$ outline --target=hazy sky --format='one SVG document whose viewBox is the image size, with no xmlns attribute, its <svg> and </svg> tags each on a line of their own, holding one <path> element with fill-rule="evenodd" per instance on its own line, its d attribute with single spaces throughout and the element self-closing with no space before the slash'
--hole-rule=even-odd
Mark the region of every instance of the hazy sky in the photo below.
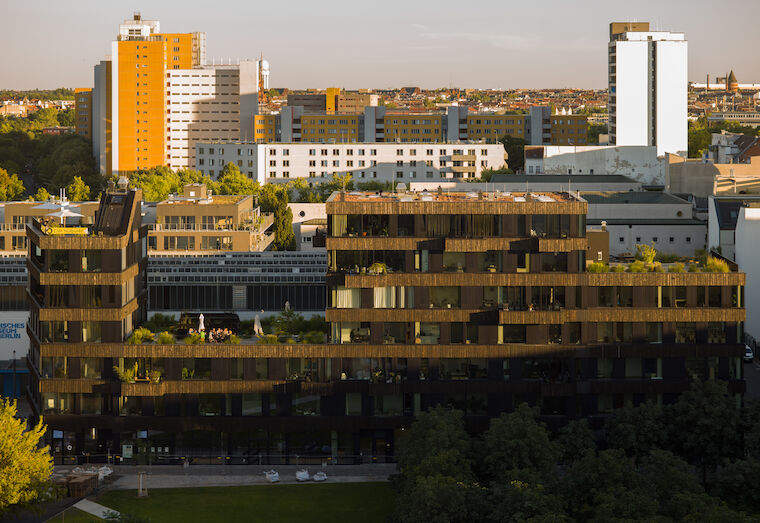
<svg viewBox="0 0 760 523">
<path fill-rule="evenodd" d="M 208 58 L 253 58 L 262 53 L 271 63 L 271 86 L 296 88 L 337 86 L 346 88 L 415 86 L 430 87 L 452 86 L 478 88 L 552 87 L 605 88 L 607 27 L 610 21 L 649 21 L 661 29 L 685 32 L 689 43 L 689 79 L 696 82 L 733 68 L 740 82 L 760 82 L 760 32 L 756 29 L 760 13 L 760 0 L 733 0 L 727 3 L 710 0 L 532 0 L 422 1 L 418 0 L 367 2 L 342 0 L 276 1 L 246 0 L 123 1 L 111 0 L 0 0 L 0 88 L 92 87 L 92 66 L 109 53 L 120 22 L 138 9 L 146 19 L 159 19 L 162 32 L 206 31 Z"/>
</svg>

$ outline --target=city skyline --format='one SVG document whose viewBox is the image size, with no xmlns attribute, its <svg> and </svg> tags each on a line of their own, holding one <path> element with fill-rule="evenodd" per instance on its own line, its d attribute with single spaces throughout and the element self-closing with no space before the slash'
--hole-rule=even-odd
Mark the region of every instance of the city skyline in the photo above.
<svg viewBox="0 0 760 523">
<path fill-rule="evenodd" d="M 707 17 L 687 17 L 688 12 L 707 12 L 707 1 L 639 2 L 635 10 L 621 2 L 606 2 L 601 13 L 600 2 L 589 0 L 568 4 L 550 2 L 538 15 L 528 6 L 485 2 L 477 12 L 459 12 L 440 2 L 433 12 L 429 7 L 388 2 L 382 11 L 359 10 L 345 2 L 293 5 L 286 11 L 271 5 L 255 5 L 225 1 L 212 10 L 196 1 L 186 2 L 179 11 L 175 2 L 156 2 L 150 5 L 114 5 L 90 1 L 46 6 L 46 17 L 35 20 L 38 44 L 0 57 L 5 79 L 0 88 L 19 89 L 92 86 L 92 65 L 109 54 L 109 44 L 116 36 L 118 24 L 140 10 L 144 18 L 161 20 L 163 32 L 205 31 L 207 35 L 208 60 L 254 58 L 262 54 L 272 65 L 272 86 L 295 88 L 383 88 L 403 86 L 481 88 L 606 88 L 606 49 L 609 21 L 649 21 L 653 28 L 685 33 L 690 43 L 688 79 L 699 83 L 734 69 L 740 82 L 760 81 L 760 66 L 753 59 L 752 50 L 758 41 L 751 24 L 760 8 L 753 0 L 738 1 L 735 12 L 747 15 L 724 23 Z M 4 8 L 8 20 L 28 20 L 36 14 L 30 5 L 14 2 Z M 11 24 L 0 37 L 8 49 L 27 36 L 26 24 Z M 732 55 L 725 58 L 725 45 L 733 37 L 744 45 L 732 46 Z M 61 38 L 61 21 L 76 34 L 75 38 Z"/>
</svg>

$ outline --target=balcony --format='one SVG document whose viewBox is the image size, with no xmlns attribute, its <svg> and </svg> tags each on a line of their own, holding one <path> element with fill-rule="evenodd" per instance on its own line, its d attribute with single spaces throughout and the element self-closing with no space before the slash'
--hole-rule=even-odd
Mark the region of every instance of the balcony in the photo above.
<svg viewBox="0 0 760 523">
<path fill-rule="evenodd" d="M 261 213 L 260 216 L 256 216 L 244 223 L 236 224 L 210 224 L 206 223 L 182 224 L 170 224 L 158 223 L 149 225 L 149 231 L 154 232 L 230 232 L 238 231 L 259 232 L 265 231 L 270 228 L 273 223 L 273 213 Z"/>
</svg>

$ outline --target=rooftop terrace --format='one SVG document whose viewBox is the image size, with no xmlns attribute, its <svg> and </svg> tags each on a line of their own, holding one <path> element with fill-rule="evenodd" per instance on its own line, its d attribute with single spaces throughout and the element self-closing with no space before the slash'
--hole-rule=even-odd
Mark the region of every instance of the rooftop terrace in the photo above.
<svg viewBox="0 0 760 523">
<path fill-rule="evenodd" d="M 563 192 L 547 192 L 537 193 L 492 191 L 488 192 L 448 192 L 444 191 L 436 192 L 398 192 L 394 193 L 353 191 L 345 193 L 336 192 L 329 197 L 327 201 L 364 202 L 392 201 L 409 202 L 415 201 L 426 202 L 468 202 L 481 201 L 517 203 L 534 201 L 543 203 L 560 202 L 579 202 L 584 201 L 578 194 Z"/>
</svg>

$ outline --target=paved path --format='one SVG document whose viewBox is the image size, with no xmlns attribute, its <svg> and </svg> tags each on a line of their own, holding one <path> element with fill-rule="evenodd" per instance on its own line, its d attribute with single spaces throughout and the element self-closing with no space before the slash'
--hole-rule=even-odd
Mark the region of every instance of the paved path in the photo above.
<svg viewBox="0 0 760 523">
<path fill-rule="evenodd" d="M 256 475 L 243 475 L 239 474 L 226 476 L 216 475 L 184 475 L 159 474 L 146 474 L 144 481 L 149 493 L 151 489 L 223 486 L 269 485 L 263 473 Z M 325 483 L 379 482 L 388 480 L 388 475 L 372 476 L 365 475 L 361 476 L 330 475 L 329 469 L 327 472 L 328 478 Z M 136 490 L 138 486 L 138 478 L 136 474 L 130 474 L 121 477 L 114 481 L 110 488 L 121 490 Z M 280 474 L 280 484 L 296 484 L 295 473 L 284 473 L 283 468 L 274 467 Z M 308 471 L 312 474 L 320 469 L 315 468 Z M 305 483 L 315 483 L 310 481 Z"/>
<path fill-rule="evenodd" d="M 119 512 L 94 502 L 87 499 L 83 499 L 73 505 L 76 508 L 83 511 L 102 519 L 105 519 L 108 514 L 111 513 L 119 514 Z"/>
</svg>

